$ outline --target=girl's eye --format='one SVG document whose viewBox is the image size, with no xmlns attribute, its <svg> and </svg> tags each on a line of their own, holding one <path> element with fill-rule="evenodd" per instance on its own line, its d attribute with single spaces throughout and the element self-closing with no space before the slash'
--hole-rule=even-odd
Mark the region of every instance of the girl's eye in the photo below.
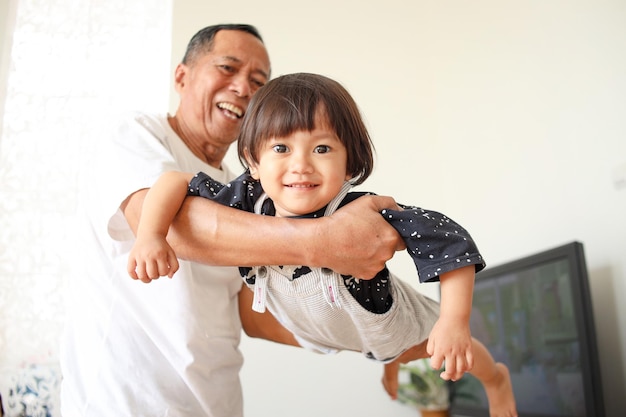
<svg viewBox="0 0 626 417">
<path fill-rule="evenodd" d="M 273 145 L 272 149 L 277 153 L 283 153 L 287 152 L 288 149 L 286 145 L 278 144 L 277 145 Z"/>
<path fill-rule="evenodd" d="M 319 145 L 318 147 L 317 145 L 314 152 L 317 153 L 321 153 L 321 154 L 330 152 L 331 149 L 330 146 L 324 145 Z"/>
</svg>

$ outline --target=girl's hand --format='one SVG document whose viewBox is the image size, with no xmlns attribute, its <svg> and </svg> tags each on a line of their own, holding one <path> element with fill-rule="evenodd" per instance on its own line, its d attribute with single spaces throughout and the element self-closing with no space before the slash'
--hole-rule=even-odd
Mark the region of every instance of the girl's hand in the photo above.
<svg viewBox="0 0 626 417">
<path fill-rule="evenodd" d="M 131 278 L 140 280 L 145 283 L 149 283 L 152 279 L 157 279 L 162 276 L 167 276 L 172 278 L 173 274 L 178 270 L 179 266 L 178 260 L 174 251 L 169 245 L 164 237 L 159 235 L 152 235 L 138 237 L 129 255 L 127 267 L 127 270 Z"/>
<path fill-rule="evenodd" d="M 427 347 L 428 354 L 431 356 L 431 366 L 435 369 L 439 369 L 445 364 L 445 369 L 440 375 L 442 379 L 456 381 L 463 377 L 464 373 L 470 371 L 473 367 L 473 363 L 472 340 L 468 325 L 458 321 L 452 320 L 447 320 L 440 318 L 436 323 L 429 336 Z"/>
</svg>

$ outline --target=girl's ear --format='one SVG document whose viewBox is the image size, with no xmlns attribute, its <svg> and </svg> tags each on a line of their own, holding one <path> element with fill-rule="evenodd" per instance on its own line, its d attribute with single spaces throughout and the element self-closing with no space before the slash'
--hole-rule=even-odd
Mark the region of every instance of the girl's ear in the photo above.
<svg viewBox="0 0 626 417">
<path fill-rule="evenodd" d="M 259 180 L 258 172 L 256 166 L 249 164 L 249 168 L 250 174 L 255 180 Z"/>
<path fill-rule="evenodd" d="M 257 165 L 256 164 L 253 160 L 248 149 L 244 149 L 244 156 L 248 165 L 250 173 L 250 174 L 255 180 L 259 180 Z"/>
</svg>

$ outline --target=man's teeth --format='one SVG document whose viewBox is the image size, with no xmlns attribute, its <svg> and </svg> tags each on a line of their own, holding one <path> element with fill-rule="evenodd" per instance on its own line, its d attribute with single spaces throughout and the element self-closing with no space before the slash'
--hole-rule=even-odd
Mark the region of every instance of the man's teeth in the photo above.
<svg viewBox="0 0 626 417">
<path fill-rule="evenodd" d="M 292 184 L 288 186 L 294 188 L 311 188 L 315 186 L 314 184 Z"/>
<path fill-rule="evenodd" d="M 227 110 L 233 113 L 238 117 L 242 117 L 243 115 L 243 110 L 240 108 L 230 103 L 218 103 L 217 106 L 221 109 Z"/>
</svg>

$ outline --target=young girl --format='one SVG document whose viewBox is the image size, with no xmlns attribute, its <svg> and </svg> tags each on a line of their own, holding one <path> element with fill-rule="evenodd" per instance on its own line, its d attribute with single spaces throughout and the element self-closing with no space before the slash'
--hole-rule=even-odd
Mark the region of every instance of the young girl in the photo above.
<svg viewBox="0 0 626 417">
<path fill-rule="evenodd" d="M 329 269 L 303 266 L 262 266 L 240 267 L 241 274 L 253 294 L 252 308 L 257 311 L 268 309 L 296 338 L 301 346 L 324 353 L 346 350 L 358 351 L 386 365 L 382 384 L 393 399 L 396 395 L 399 363 L 430 355 L 432 366 L 438 369 L 445 363 L 441 378 L 455 381 L 469 371 L 483 383 L 489 400 L 491 416 L 513 417 L 516 411 L 508 369 L 494 360 L 484 346 L 470 335 L 469 322 L 475 273 L 484 268 L 484 262 L 468 232 L 443 214 L 411 206 L 401 206 L 401 210 L 385 210 L 382 214 L 401 234 L 416 265 L 420 282 L 441 281 L 441 304 L 429 299 L 385 269 L 371 279 L 342 276 Z M 266 215 L 298 217 L 317 217 L 327 215 L 366 193 L 349 191 L 352 186 L 360 184 L 371 174 L 373 166 L 373 146 L 356 104 L 346 90 L 338 83 L 320 75 L 301 73 L 282 76 L 269 82 L 254 96 L 246 113 L 238 141 L 239 158 L 248 170 L 233 182 L 223 185 L 203 173 L 195 175 L 176 172 L 165 173 L 149 192 L 145 200 L 135 245 L 129 257 L 128 270 L 131 277 L 144 281 L 174 274 L 178 268 L 176 255 L 166 242 L 168 228 L 186 195 L 202 196 L 239 209 Z"/>
</svg>

